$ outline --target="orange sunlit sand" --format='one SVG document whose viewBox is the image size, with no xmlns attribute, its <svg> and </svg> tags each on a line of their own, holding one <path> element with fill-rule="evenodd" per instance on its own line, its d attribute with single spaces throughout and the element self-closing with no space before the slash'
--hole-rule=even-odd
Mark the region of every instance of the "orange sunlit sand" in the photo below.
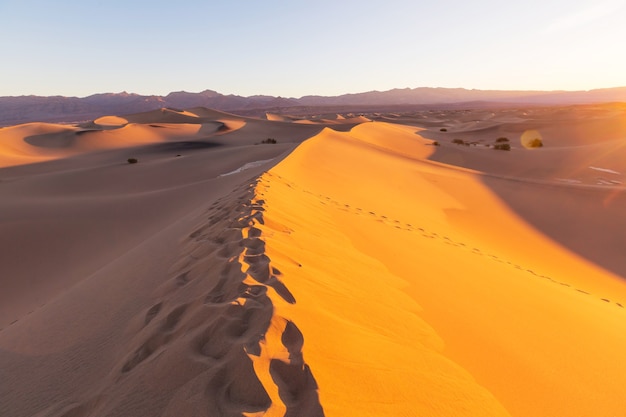
<svg viewBox="0 0 626 417">
<path fill-rule="evenodd" d="M 577 108 L 334 116 L 313 118 L 268 114 L 265 119 L 246 118 L 198 108 L 185 111 L 164 110 L 137 115 L 106 117 L 78 126 L 32 124 L 0 129 L 3 207 L 11 217 L 0 225 L 7 250 L 0 314 L 0 365 L 7 375 L 0 391 L 14 393 L 0 414 L 19 416 L 115 416 L 132 415 L 283 416 L 621 416 L 626 383 L 626 289 L 622 226 L 626 226 L 624 186 L 626 125 L 622 106 L 585 106 Z M 524 131 L 544 142 L 542 148 L 525 148 Z M 510 145 L 511 151 L 493 150 L 497 139 Z M 138 164 L 125 163 L 130 155 L 138 158 Z M 87 187 L 73 182 L 76 174 Z M 42 266 L 26 262 L 36 257 Z"/>
<path fill-rule="evenodd" d="M 267 245 L 270 258 L 285 269 L 285 283 L 298 296 L 298 304 L 276 309 L 297 323 L 307 338 L 303 349 L 321 387 L 320 398 L 330 415 L 577 415 L 610 415 L 621 410 L 626 371 L 620 358 L 626 345 L 626 312 L 620 303 L 625 301 L 626 288 L 620 279 L 559 247 L 519 218 L 481 183 L 479 173 L 451 169 L 424 161 L 434 148 L 405 129 L 378 123 L 358 126 L 349 133 L 327 131 L 305 143 L 288 158 L 263 177 L 262 196 L 267 202 Z"/>
</svg>

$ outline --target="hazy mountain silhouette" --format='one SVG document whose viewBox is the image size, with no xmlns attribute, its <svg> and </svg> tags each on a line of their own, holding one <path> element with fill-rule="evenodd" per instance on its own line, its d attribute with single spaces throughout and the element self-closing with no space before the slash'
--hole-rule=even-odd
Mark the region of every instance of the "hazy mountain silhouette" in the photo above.
<svg viewBox="0 0 626 417">
<path fill-rule="evenodd" d="M 582 104 L 601 102 L 626 102 L 626 87 L 580 91 L 510 91 L 420 87 L 412 89 L 408 88 L 385 91 L 374 91 L 336 96 L 306 96 L 299 98 L 286 98 L 260 95 L 247 97 L 235 95 L 225 95 L 209 89 L 198 93 L 173 92 L 165 96 L 147 96 L 124 92 L 97 94 L 82 98 L 58 96 L 45 97 L 35 96 L 0 97 L 0 125 L 7 125 L 35 121 L 79 121 L 93 119 L 103 115 L 120 115 L 148 111 L 164 107 L 183 108 L 204 107 L 233 112 L 241 111 L 246 114 L 259 114 L 268 109 L 275 110 L 297 108 L 310 110 L 315 107 L 331 107 L 335 108 L 348 106 L 372 109 L 392 106 L 449 105 L 485 106 L 486 104 L 555 105 Z"/>
</svg>

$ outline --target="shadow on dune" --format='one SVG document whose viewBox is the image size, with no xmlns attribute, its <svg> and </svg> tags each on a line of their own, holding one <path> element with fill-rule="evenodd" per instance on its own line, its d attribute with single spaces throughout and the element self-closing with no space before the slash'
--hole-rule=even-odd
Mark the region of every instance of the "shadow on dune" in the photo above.
<svg viewBox="0 0 626 417">
<path fill-rule="evenodd" d="M 75 140 L 75 134 L 72 130 L 68 132 L 58 132 L 35 135 L 25 137 L 24 141 L 30 145 L 41 148 L 56 149 L 68 148 L 74 144 Z"/>
<path fill-rule="evenodd" d="M 491 177 L 483 177 L 482 182 L 518 215 L 535 228 L 551 239 L 588 260 L 626 279 L 626 262 L 623 255 L 623 249 L 626 245 L 626 215 L 626 189 L 612 187 L 585 188 L 569 185 L 553 185 L 507 180 Z"/>
<path fill-rule="evenodd" d="M 148 150 L 156 152 L 162 152 L 166 153 L 186 151 L 203 150 L 223 146 L 219 143 L 203 141 L 182 141 L 176 142 L 160 143 L 146 146 L 141 148 Z"/>
<path fill-rule="evenodd" d="M 626 190 L 623 186 L 613 187 L 559 183 L 552 177 L 533 177 L 533 170 L 529 167 L 525 170 L 520 168 L 520 161 L 514 161 L 510 158 L 525 158 L 520 149 L 504 153 L 487 149 L 477 151 L 484 155 L 468 153 L 463 147 L 459 147 L 459 154 L 438 148 L 428 159 L 455 166 L 469 167 L 483 172 L 487 169 L 493 168 L 493 172 L 486 172 L 478 178 L 497 197 L 521 218 L 535 229 L 556 243 L 597 265 L 626 279 L 626 265 L 622 248 L 626 247 L 626 236 L 623 232 L 626 228 Z"/>
<path fill-rule="evenodd" d="M 623 139 L 626 129 L 623 109 L 610 104 L 594 106 L 557 107 L 483 111 L 443 112 L 427 126 L 420 118 L 414 122 L 430 129 L 418 133 L 422 136 L 438 141 L 440 145 L 428 159 L 434 161 L 484 172 L 479 178 L 485 186 L 523 220 L 550 239 L 582 257 L 626 279 L 626 265 L 622 248 L 626 246 L 626 194 L 622 174 L 615 172 L 593 174 L 592 166 L 620 167 L 624 156 Z M 518 141 L 521 134 L 528 129 L 539 129 L 544 136 L 547 147 L 536 151 L 526 151 Z M 499 136 L 511 139 L 512 152 L 502 152 L 484 147 L 488 144 L 493 145 Z M 458 138 L 478 146 L 459 146 L 451 143 Z M 613 186 L 607 180 L 616 179 Z"/>
<path fill-rule="evenodd" d="M 292 321 L 288 321 L 281 337 L 282 343 L 289 352 L 289 363 L 275 358 L 270 361 L 270 373 L 279 390 L 279 395 L 287 409 L 284 417 L 323 417 L 324 413 L 318 395 L 318 385 L 309 367 L 304 361 L 302 351 L 304 340 L 302 333 Z"/>
</svg>

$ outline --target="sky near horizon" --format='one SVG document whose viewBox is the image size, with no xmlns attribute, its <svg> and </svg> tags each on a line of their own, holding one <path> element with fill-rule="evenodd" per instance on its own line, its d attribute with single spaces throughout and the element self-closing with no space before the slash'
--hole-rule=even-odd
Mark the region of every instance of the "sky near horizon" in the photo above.
<svg viewBox="0 0 626 417">
<path fill-rule="evenodd" d="M 300 97 L 306 95 L 330 95 L 411 87 L 460 87 L 472 89 L 527 90 L 581 90 L 626 86 L 626 0 L 531 0 L 520 2 L 481 0 L 470 2 L 457 0 L 429 1 L 390 0 L 384 1 L 307 1 L 293 0 L 241 1 L 83 0 L 0 0 L 0 96 L 35 95 L 85 96 L 99 92 L 126 92 L 163 95 L 173 91 L 197 92 L 209 89 L 225 94 Z"/>
</svg>

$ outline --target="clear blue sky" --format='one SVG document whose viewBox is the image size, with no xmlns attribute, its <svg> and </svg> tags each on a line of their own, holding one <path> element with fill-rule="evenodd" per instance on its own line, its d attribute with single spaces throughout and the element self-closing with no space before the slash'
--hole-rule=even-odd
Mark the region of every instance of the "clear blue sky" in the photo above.
<svg viewBox="0 0 626 417">
<path fill-rule="evenodd" d="M 127 91 L 143 94 L 162 94 L 182 90 L 194 92 L 210 89 L 227 94 L 251 95 L 262 94 L 296 97 L 312 94 L 328 95 L 409 87 L 458 87 L 482 89 L 573 90 L 626 86 L 626 0 L 554 0 L 496 1 L 322 0 L 213 1 L 109 0 L 0 0 L 0 96 L 36 94 L 86 96 L 94 93 Z"/>
</svg>

